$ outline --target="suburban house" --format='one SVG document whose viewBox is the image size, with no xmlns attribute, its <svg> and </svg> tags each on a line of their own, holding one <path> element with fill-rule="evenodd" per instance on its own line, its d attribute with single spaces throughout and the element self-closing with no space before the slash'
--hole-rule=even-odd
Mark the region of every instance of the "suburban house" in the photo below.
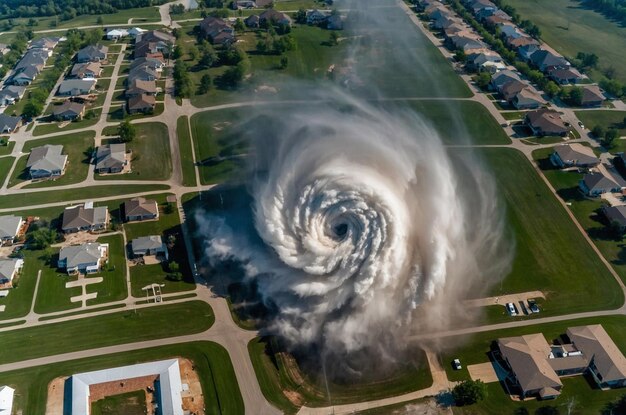
<svg viewBox="0 0 626 415">
<path fill-rule="evenodd" d="M 209 16 L 201 21 L 199 25 L 202 35 L 208 39 L 212 44 L 219 45 L 228 45 L 235 42 L 234 28 L 227 22 L 220 18 Z"/>
<path fill-rule="evenodd" d="M 537 51 L 540 50 L 540 46 L 538 44 L 534 43 L 530 43 L 530 44 L 522 46 L 517 49 L 517 53 L 524 61 L 529 62 L 531 58 L 532 54 L 533 54 Z"/>
<path fill-rule="evenodd" d="M 515 108 L 519 110 L 536 109 L 546 104 L 546 101 L 538 93 L 533 91 L 530 87 L 523 89 L 514 96 L 510 102 Z"/>
<path fill-rule="evenodd" d="M 563 387 L 560 377 L 584 374 L 590 374 L 601 389 L 607 389 L 626 386 L 626 359 L 608 334 L 600 324 L 567 328 L 566 337 L 569 343 L 549 345 L 542 334 L 536 334 L 498 339 L 497 344 L 503 365 L 508 371 L 507 384 L 523 398 L 535 396 L 541 399 L 550 399 L 559 396 Z"/>
<path fill-rule="evenodd" d="M 525 123 L 532 131 L 535 136 L 566 136 L 569 131 L 568 127 L 565 125 L 558 112 L 546 108 L 528 112 L 525 117 Z"/>
<path fill-rule="evenodd" d="M 553 165 L 560 168 L 573 167 L 591 168 L 600 164 L 600 159 L 596 157 L 591 148 L 577 143 L 572 144 L 565 144 L 554 146 L 554 151 L 550 156 L 550 160 Z"/>
<path fill-rule="evenodd" d="M 145 81 L 140 79 L 134 79 L 129 85 L 128 89 L 126 90 L 125 94 L 127 98 L 144 95 L 149 95 L 153 96 L 157 94 L 156 83 L 154 80 L 149 81 Z"/>
<path fill-rule="evenodd" d="M 153 69 L 147 65 L 143 65 L 141 66 L 137 66 L 131 69 L 128 76 L 127 81 L 126 81 L 129 86 L 133 81 L 138 80 L 149 81 L 153 81 L 157 80 L 160 76 L 160 71 Z"/>
<path fill-rule="evenodd" d="M 23 259 L 15 258 L 0 258 L 0 284 L 5 285 L 10 285 L 15 277 L 17 276 L 23 267 L 24 261 Z"/>
<path fill-rule="evenodd" d="M 603 206 L 602 211 L 608 223 L 607 224 L 611 226 L 617 224 L 622 232 L 626 229 L 626 205 L 620 205 L 616 206 Z"/>
<path fill-rule="evenodd" d="M 266 10 L 259 15 L 259 23 L 262 25 L 266 24 L 269 25 L 282 25 L 291 26 L 292 21 L 290 17 L 286 14 L 282 12 L 276 10 L 272 8 Z"/>
<path fill-rule="evenodd" d="M 82 119 L 85 111 L 85 104 L 71 101 L 68 100 L 59 105 L 54 106 L 52 115 L 54 119 L 58 121 L 65 120 L 73 120 Z"/>
<path fill-rule="evenodd" d="M 231 2 L 231 8 L 234 10 L 243 9 L 247 9 L 256 8 L 257 6 L 254 0 L 237 0 Z"/>
<path fill-rule="evenodd" d="M 140 197 L 136 197 L 124 203 L 124 217 L 126 222 L 158 219 L 159 215 L 158 205 L 155 200 L 147 199 Z"/>
<path fill-rule="evenodd" d="M 161 71 L 165 64 L 163 58 L 142 57 L 141 58 L 137 58 L 132 61 L 130 65 L 130 71 L 138 67 L 147 67 L 155 71 Z"/>
<path fill-rule="evenodd" d="M 599 173 L 588 173 L 590 174 L 585 174 L 579 183 L 579 187 L 585 195 L 592 197 L 597 197 L 604 193 L 615 192 L 620 192 L 622 187 L 612 180 Z"/>
<path fill-rule="evenodd" d="M 0 246 L 11 245 L 18 237 L 23 230 L 23 227 L 25 223 L 21 217 L 12 215 L 7 215 L 3 216 L 0 216 Z"/>
<path fill-rule="evenodd" d="M 566 69 L 570 67 L 570 63 L 566 59 L 561 56 L 556 55 L 549 51 L 545 50 L 539 50 L 530 55 L 530 62 L 540 70 L 545 73 L 549 68 L 557 68 Z"/>
<path fill-rule="evenodd" d="M 306 15 L 306 20 L 307 24 L 312 25 L 319 25 L 325 22 L 329 15 L 316 9 L 312 10 L 307 10 Z M 429 15 L 431 19 L 436 17 L 437 16 L 433 17 Z"/>
<path fill-rule="evenodd" d="M 174 35 L 157 30 L 149 30 L 137 35 L 136 40 L 137 43 L 142 42 L 154 42 L 159 44 L 159 48 L 161 52 L 167 52 L 169 49 L 169 45 L 175 44 L 176 39 Z"/>
<path fill-rule="evenodd" d="M 97 273 L 106 261 L 108 256 L 109 245 L 107 243 L 103 244 L 95 242 L 91 242 L 62 248 L 59 254 L 58 268 L 65 270 L 69 274 L 84 274 Z"/>
<path fill-rule="evenodd" d="M 524 35 L 526 36 L 516 37 L 510 37 L 505 40 L 506 44 L 512 48 L 517 50 L 518 49 L 525 46 L 534 45 L 538 45 L 539 43 L 534 39 L 529 36 Z"/>
<path fill-rule="evenodd" d="M 504 70 L 499 72 L 492 76 L 491 83 L 492 88 L 499 91 L 503 86 L 509 82 L 514 81 L 521 81 L 520 76 L 516 73 L 510 70 Z"/>
<path fill-rule="evenodd" d="M 89 202 L 83 205 L 79 205 L 66 208 L 63 213 L 61 230 L 65 233 L 70 233 L 82 231 L 94 231 L 106 229 L 109 222 L 109 213 L 106 206 L 98 207 L 93 208 L 93 203 Z"/>
<path fill-rule="evenodd" d="M 146 32 L 146 30 L 138 27 L 135 27 L 128 29 L 128 35 L 135 39 L 139 36 Z"/>
<path fill-rule="evenodd" d="M 15 72 L 10 81 L 13 85 L 24 86 L 30 85 L 35 79 L 41 71 L 38 66 L 28 66 L 17 69 L 15 69 Z M 43 68 L 43 65 L 40 66 Z"/>
<path fill-rule="evenodd" d="M 134 257 L 142 257 L 148 255 L 161 256 L 168 260 L 168 252 L 166 244 L 164 244 L 160 235 L 150 235 L 133 239 L 131 243 L 131 247 L 132 253 Z"/>
<path fill-rule="evenodd" d="M 17 130 L 21 126 L 22 122 L 22 117 L 15 117 L 7 115 L 3 113 L 0 113 L 0 133 L 11 133 Z"/>
<path fill-rule="evenodd" d="M 87 78 L 83 79 L 67 79 L 62 81 L 57 91 L 57 95 L 66 96 L 71 96 L 84 95 L 89 94 L 96 84 L 96 80 L 91 78 Z"/>
<path fill-rule="evenodd" d="M 560 69 L 562 68 L 556 68 L 549 71 L 548 75 L 550 79 L 561 85 L 574 84 L 578 83 L 582 79 L 582 75 L 574 68 Z"/>
<path fill-rule="evenodd" d="M 120 173 L 128 163 L 126 156 L 126 143 L 118 143 L 116 144 L 110 144 L 102 145 L 97 148 L 95 160 L 96 162 L 95 171 L 100 174 L 105 173 Z"/>
<path fill-rule="evenodd" d="M 89 62 L 85 63 L 80 63 L 74 64 L 69 75 L 74 78 L 95 78 L 100 76 L 102 71 L 100 62 Z"/>
<path fill-rule="evenodd" d="M 108 52 L 108 47 L 103 45 L 98 44 L 96 45 L 90 45 L 85 47 L 77 52 L 76 57 L 78 63 L 95 62 L 99 62 L 105 60 Z"/>
<path fill-rule="evenodd" d="M 129 32 L 125 29 L 109 29 L 105 34 L 107 40 L 118 40 L 121 38 L 128 36 Z"/>
<path fill-rule="evenodd" d="M 501 86 L 499 90 L 505 100 L 511 102 L 516 95 L 521 91 L 528 87 L 528 84 L 524 82 L 516 80 L 511 81 L 506 83 Z"/>
<path fill-rule="evenodd" d="M 506 68 L 506 65 L 500 55 L 494 52 L 483 52 L 470 56 L 466 61 L 469 69 L 478 71 L 479 72 L 488 72 L 494 74 Z"/>
<path fill-rule="evenodd" d="M 156 102 L 154 95 L 137 95 L 128 99 L 127 108 L 129 114 L 142 113 L 149 113 L 155 110 Z"/>
<path fill-rule="evenodd" d="M 12 412 L 14 394 L 15 390 L 8 386 L 0 386 L 0 415 L 10 415 Z"/>
<path fill-rule="evenodd" d="M 0 92 L 0 106 L 12 105 L 13 104 L 21 99 L 25 93 L 26 87 L 22 86 L 14 85 L 8 85 L 3 88 Z"/>
<path fill-rule="evenodd" d="M 55 48 L 60 40 L 60 38 L 55 38 L 45 37 L 31 42 L 29 46 L 29 48 L 34 49 L 46 49 L 51 50 Z"/>
<path fill-rule="evenodd" d="M 586 107 L 601 107 L 606 98 L 598 86 L 594 85 L 588 86 L 582 86 L 582 93 L 581 106 Z"/>
<path fill-rule="evenodd" d="M 259 22 L 260 22 L 259 16 L 255 15 L 251 15 L 244 19 L 244 23 L 247 27 L 252 28 L 259 28 L 260 24 Z"/>
<path fill-rule="evenodd" d="M 63 149 L 62 145 L 47 145 L 33 148 L 27 161 L 26 167 L 28 168 L 31 179 L 53 178 L 63 175 L 67 164 L 68 159 L 67 155 L 62 154 Z"/>
</svg>

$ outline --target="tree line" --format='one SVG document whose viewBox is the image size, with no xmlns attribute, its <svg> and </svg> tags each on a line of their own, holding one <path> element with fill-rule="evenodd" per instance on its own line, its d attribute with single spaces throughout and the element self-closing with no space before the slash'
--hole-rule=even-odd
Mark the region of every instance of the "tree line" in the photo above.
<svg viewBox="0 0 626 415">
<path fill-rule="evenodd" d="M 626 0 L 581 0 L 581 3 L 585 6 L 590 8 L 603 14 L 607 17 L 618 21 L 625 25 L 626 25 Z"/>
<path fill-rule="evenodd" d="M 34 17 L 49 16 L 61 16 L 62 19 L 67 19 L 79 15 L 92 14 L 90 15 L 114 13 L 120 10 L 124 9 L 155 6 L 163 4 L 168 0 L 3 0 L 0 4 L 0 18 Z"/>
</svg>

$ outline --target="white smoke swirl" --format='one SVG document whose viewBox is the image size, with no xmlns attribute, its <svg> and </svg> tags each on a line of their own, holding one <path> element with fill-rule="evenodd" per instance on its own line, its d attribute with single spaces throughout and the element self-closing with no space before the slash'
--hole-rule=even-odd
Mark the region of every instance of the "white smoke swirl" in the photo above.
<svg viewBox="0 0 626 415">
<path fill-rule="evenodd" d="M 489 280 L 504 270 L 509 257 L 495 254 L 502 240 L 500 213 L 495 203 L 495 193 L 492 181 L 483 177 L 476 163 L 462 167 L 463 177 L 456 176 L 453 164 L 436 132 L 413 114 L 393 115 L 350 99 L 350 110 L 331 107 L 291 111 L 289 118 L 256 126 L 256 179 L 252 189 L 255 228 L 258 234 L 275 255 L 251 247 L 224 230 L 213 230 L 209 257 L 231 255 L 246 262 L 249 276 L 256 279 L 262 296 L 279 311 L 273 327 L 293 344 L 323 343 L 325 347 L 348 352 L 360 350 L 395 339 L 410 328 L 446 324 L 454 314 L 445 311 L 453 308 L 481 276 Z M 415 321 L 415 309 L 430 307 L 430 321 Z"/>
</svg>

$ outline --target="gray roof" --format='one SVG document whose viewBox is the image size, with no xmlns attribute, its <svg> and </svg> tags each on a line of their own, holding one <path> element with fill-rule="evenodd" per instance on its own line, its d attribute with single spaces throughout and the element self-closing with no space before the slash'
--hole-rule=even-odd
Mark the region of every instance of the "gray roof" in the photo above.
<svg viewBox="0 0 626 415">
<path fill-rule="evenodd" d="M 535 52 L 530 56 L 531 62 L 540 68 L 553 66 L 558 67 L 565 67 L 570 66 L 565 58 L 558 56 L 549 51 L 545 50 L 539 50 Z"/>
<path fill-rule="evenodd" d="M 601 325 L 588 325 L 568 328 L 566 333 L 572 342 L 589 360 L 593 359 L 597 372 L 601 374 L 603 382 L 608 382 L 626 379 L 626 358 Z"/>
<path fill-rule="evenodd" d="M 128 85 L 137 79 L 142 80 L 158 79 L 160 77 L 160 73 L 146 65 L 141 65 L 134 68 L 130 70 L 127 80 Z"/>
<path fill-rule="evenodd" d="M 48 144 L 40 147 L 33 148 L 27 162 L 27 168 L 34 170 L 52 171 L 59 170 L 63 170 L 68 156 L 62 154 L 63 146 L 61 145 L 50 145 Z"/>
<path fill-rule="evenodd" d="M 99 74 L 101 70 L 101 62 L 86 62 L 84 63 L 77 63 L 73 65 L 70 75 L 74 77 L 84 77 L 87 72 L 91 72 L 97 74 Z"/>
<path fill-rule="evenodd" d="M 619 206 L 608 206 L 603 208 L 603 212 L 610 223 L 617 222 L 621 227 L 626 227 L 626 205 L 621 205 Z"/>
<path fill-rule="evenodd" d="M 0 238 L 4 239 L 11 238 L 15 237 L 17 233 L 22 222 L 22 218 L 14 215 L 8 215 L 4 216 L 0 216 Z"/>
<path fill-rule="evenodd" d="M 107 222 L 108 212 L 106 206 L 91 208 L 86 208 L 82 205 L 78 206 L 70 207 L 64 210 L 62 222 L 62 230 L 75 229 L 90 226 L 97 224 L 103 224 Z"/>
<path fill-rule="evenodd" d="M 94 87 L 96 83 L 96 79 L 67 79 L 62 81 L 58 89 L 58 94 L 68 94 L 66 93 L 74 94 L 76 91 L 79 95 L 84 92 L 89 92 Z"/>
<path fill-rule="evenodd" d="M 25 78 L 30 80 L 34 80 L 40 72 L 39 68 L 33 65 L 28 65 L 30 66 L 23 67 L 16 69 L 14 75 L 10 78 L 12 79 L 21 78 Z"/>
<path fill-rule="evenodd" d="M 101 256 L 99 248 L 101 244 L 94 242 L 92 243 L 85 243 L 80 245 L 70 246 L 62 248 L 59 254 L 59 260 L 65 262 L 67 268 L 73 268 L 81 264 L 91 264 L 96 263 L 100 260 Z"/>
<path fill-rule="evenodd" d="M 131 243 L 133 252 L 151 250 L 155 250 L 163 247 L 164 245 L 162 239 L 160 235 L 152 235 L 150 236 L 145 236 L 133 239 Z"/>
<path fill-rule="evenodd" d="M 601 173 L 591 174 L 591 173 L 585 175 L 582 180 L 589 191 L 591 192 L 595 190 L 609 190 L 621 187 L 616 183 L 602 174 Z"/>
<path fill-rule="evenodd" d="M 21 98 L 24 94 L 26 87 L 24 86 L 12 85 L 8 85 L 3 88 L 0 92 L 0 96 L 4 96 L 17 99 L 17 98 Z"/>
<path fill-rule="evenodd" d="M 108 51 L 108 47 L 98 44 L 96 45 L 90 45 L 85 47 L 77 52 L 77 58 L 79 61 L 104 59 Z"/>
<path fill-rule="evenodd" d="M 44 65 L 48 57 L 48 52 L 43 50 L 35 49 L 29 49 L 15 66 L 15 70 L 27 67 L 29 66 Z"/>
<path fill-rule="evenodd" d="M 123 167 L 125 161 L 126 147 L 125 143 L 117 143 L 115 144 L 102 145 L 98 147 L 96 154 L 96 169 L 102 169 L 119 168 Z"/>
<path fill-rule="evenodd" d="M 504 70 L 499 72 L 492 76 L 492 83 L 496 88 L 500 88 L 503 85 L 514 80 L 521 81 L 520 77 L 515 72 L 508 70 Z"/>
<path fill-rule="evenodd" d="M 592 150 L 588 147 L 583 146 L 580 144 L 576 143 L 570 145 L 566 144 L 554 146 L 554 151 L 564 163 L 582 166 L 595 165 L 599 164 L 600 160 L 595 156 Z"/>
<path fill-rule="evenodd" d="M 85 108 L 85 104 L 76 102 L 66 101 L 59 105 L 54 106 L 53 111 L 53 116 L 73 115 L 77 116 L 81 114 Z"/>
<path fill-rule="evenodd" d="M 30 47 L 31 48 L 46 48 L 50 49 L 55 47 L 58 43 L 60 39 L 55 37 L 45 37 L 31 42 Z"/>
<path fill-rule="evenodd" d="M 15 258 L 0 258 L 0 279 L 5 279 L 10 280 L 13 274 L 18 263 L 23 263 L 23 260 Z"/>
<path fill-rule="evenodd" d="M 12 131 L 15 130 L 15 129 L 21 120 L 21 118 L 19 117 L 15 117 L 0 113 L 0 132 L 3 132 L 8 129 Z"/>
<path fill-rule="evenodd" d="M 139 42 L 145 41 L 152 42 L 159 42 L 174 43 L 176 39 L 173 35 L 161 31 L 155 30 L 151 30 L 141 34 L 137 36 L 136 41 Z"/>
<path fill-rule="evenodd" d="M 164 62 L 160 59 L 148 57 L 140 57 L 133 60 L 130 66 L 131 70 L 138 67 L 148 67 L 152 69 L 156 69 L 164 66 Z"/>
</svg>

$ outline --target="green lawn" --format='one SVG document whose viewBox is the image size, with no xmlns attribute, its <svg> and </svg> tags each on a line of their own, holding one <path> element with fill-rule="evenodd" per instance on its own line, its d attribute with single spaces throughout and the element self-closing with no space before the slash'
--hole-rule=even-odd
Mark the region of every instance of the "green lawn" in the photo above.
<svg viewBox="0 0 626 415">
<path fill-rule="evenodd" d="M 86 151 L 94 146 L 95 131 L 87 131 L 79 133 L 44 139 L 31 140 L 25 143 L 23 152 L 28 153 L 33 148 L 49 144 L 63 146 L 63 153 L 68 155 L 68 162 L 65 173 L 59 178 L 55 180 L 47 180 L 27 185 L 26 188 L 35 188 L 57 186 L 78 183 L 84 181 L 87 177 L 89 167 L 90 155 L 86 155 Z M 29 171 L 26 167 L 26 163 L 28 159 L 28 155 L 20 158 L 12 174 L 9 184 L 10 187 L 29 179 Z"/>
<path fill-rule="evenodd" d="M 78 201 L 95 198 L 101 198 L 127 194 L 165 190 L 169 189 L 169 185 L 157 185 L 153 184 L 137 185 L 124 185 L 120 184 L 115 186 L 95 186 L 82 188 L 78 195 L 74 189 L 69 189 L 57 191 L 34 192 L 17 194 L 4 196 L 0 196 L 0 209 L 17 208 L 24 206 L 32 206 L 49 203 L 54 203 Z"/>
<path fill-rule="evenodd" d="M 10 155 L 12 153 L 13 149 L 15 146 L 15 141 L 8 141 L 6 145 L 4 145 L 0 146 L 0 156 Z M 9 139 L 9 137 L 1 137 L 4 138 Z"/>
<path fill-rule="evenodd" d="M 129 415 L 143 415 L 147 413 L 146 393 L 143 389 L 135 391 L 109 396 L 91 403 L 91 415 L 114 415 L 122 413 Z"/>
<path fill-rule="evenodd" d="M 606 129 L 613 128 L 618 130 L 620 136 L 626 136 L 626 125 L 624 121 L 626 118 L 626 111 L 593 110 L 589 110 L 585 111 L 576 111 L 575 113 L 581 122 L 582 121 L 586 128 L 591 129 L 598 124 Z"/>
<path fill-rule="evenodd" d="M 182 116 L 177 121 L 177 130 L 183 177 L 183 186 L 197 186 L 195 171 L 195 166 L 193 158 L 192 142 L 189 124 L 187 116 Z"/>
<path fill-rule="evenodd" d="M 46 410 L 47 386 L 53 378 L 89 371 L 178 357 L 190 359 L 199 375 L 207 414 L 244 415 L 244 405 L 232 364 L 227 351 L 221 346 L 212 342 L 193 342 L 140 350 L 126 351 L 126 352 L 41 366 L 2 374 L 4 384 L 10 385 L 16 389 L 14 404 L 14 410 L 27 414 L 44 414 Z"/>
<path fill-rule="evenodd" d="M 165 285 L 161 289 L 162 294 L 194 290 L 196 287 L 192 279 L 189 281 L 171 281 L 166 278 L 167 273 L 167 269 L 159 263 L 153 265 L 138 265 L 130 267 L 131 281 L 131 292 L 133 297 L 141 298 L 146 296 L 146 292 L 142 288 L 154 283 Z M 150 290 L 150 296 L 152 295 Z"/>
<path fill-rule="evenodd" d="M 502 283 L 493 287 L 492 294 L 497 295 L 534 290 L 542 290 L 547 297 L 540 316 L 570 313 L 590 310 L 616 308 L 625 301 L 614 279 L 575 226 L 555 197 L 521 153 L 511 149 L 483 149 L 484 158 L 493 171 L 500 193 L 506 202 L 506 212 L 509 232 L 515 244 L 515 256 L 510 274 L 505 277 Z"/>
<path fill-rule="evenodd" d="M 537 25 L 542 33 L 542 40 L 567 57 L 575 57 L 578 52 L 595 53 L 599 58 L 599 67 L 613 67 L 617 78 L 626 83 L 626 56 L 623 52 L 626 47 L 626 28 L 608 20 L 601 14 L 585 8 L 576 0 L 553 0 L 549 1 L 537 0 L 505 0 L 504 3 L 512 5 L 520 15 L 522 19 L 528 19 Z"/>
<path fill-rule="evenodd" d="M 41 269 L 42 265 L 38 258 L 42 252 L 24 251 L 24 266 L 20 275 L 13 283 L 13 287 L 8 296 L 0 299 L 0 305 L 6 306 L 5 310 L 0 315 L 0 319 L 5 320 L 25 316 L 29 312 L 33 300 L 33 296 L 36 283 L 38 270 Z"/>
<path fill-rule="evenodd" d="M 160 195 L 151 195 L 146 198 L 157 201 L 159 208 L 159 217 L 158 221 L 135 222 L 125 223 L 124 228 L 128 242 L 138 237 L 173 232 L 180 224 L 180 218 L 175 204 L 172 205 L 171 210 L 167 206 L 166 198 L 168 194 L 162 194 Z M 120 204 L 128 199 L 112 202 L 102 202 L 110 206 L 110 209 L 114 209 L 116 204 L 119 209 Z"/>
<path fill-rule="evenodd" d="M 0 158 L 0 184 L 4 184 L 5 181 L 12 167 L 15 160 L 15 157 L 4 157 Z"/>
<path fill-rule="evenodd" d="M 48 123 L 42 124 L 37 125 L 32 132 L 33 136 L 40 136 L 53 133 L 68 131 L 90 127 L 97 123 L 101 115 L 102 109 L 98 108 L 93 110 L 95 114 L 94 118 L 74 121 L 68 123 L 64 127 L 60 128 L 61 123 L 55 122 Z"/>
<path fill-rule="evenodd" d="M 99 273 L 91 274 L 87 278 L 103 277 L 103 281 L 100 283 L 88 285 L 86 289 L 87 293 L 98 292 L 97 298 L 87 301 L 87 305 L 92 305 L 121 300 L 127 298 L 126 260 L 124 243 L 121 235 L 113 235 L 104 237 L 98 238 L 99 243 L 109 243 L 109 258 L 108 263 Z"/>
<path fill-rule="evenodd" d="M 493 341 L 499 338 L 534 333 L 543 333 L 548 343 L 565 332 L 568 327 L 590 324 L 602 324 L 605 329 L 623 353 L 626 353 L 626 333 L 623 329 L 626 319 L 623 315 L 588 319 L 573 320 L 564 322 L 552 323 L 480 333 L 474 335 L 470 337 L 454 337 L 445 339 L 446 344 L 458 345 L 444 352 L 441 357 L 449 379 L 457 381 L 470 378 L 466 366 L 486 362 L 490 359 L 487 354 Z M 575 414 L 599 414 L 606 403 L 614 400 L 625 393 L 623 389 L 602 391 L 593 387 L 581 376 L 562 378 L 564 386 L 560 397 L 551 402 L 532 400 L 522 403 L 512 401 L 505 393 L 500 383 L 492 383 L 488 384 L 489 397 L 479 404 L 463 408 L 454 408 L 454 413 L 466 415 L 493 414 L 515 414 L 517 408 L 524 407 L 528 409 L 531 414 L 540 407 L 547 405 L 561 406 L 572 398 L 577 402 Z M 463 368 L 458 371 L 452 369 L 451 363 L 454 358 L 460 358 Z"/>
<path fill-rule="evenodd" d="M 159 122 L 153 123 L 145 123 L 135 124 L 137 134 L 134 140 L 127 144 L 127 150 L 132 150 L 131 169 L 131 173 L 126 174 L 101 176 L 96 174 L 96 179 L 107 180 L 168 180 L 172 172 L 171 151 L 169 143 L 169 133 L 166 125 Z"/>
<path fill-rule="evenodd" d="M 36 265 L 37 269 L 42 271 L 39 283 L 34 310 L 37 314 L 42 314 L 78 308 L 82 305 L 80 302 L 71 302 L 71 297 L 79 295 L 83 292 L 80 287 L 66 288 L 66 283 L 78 280 L 76 275 L 71 276 L 56 267 L 56 263 L 60 249 L 58 248 L 52 248 L 53 255 L 52 259 L 53 263 L 47 264 L 42 257 L 43 252 L 37 251 L 33 253 L 39 255 L 28 258 Z"/>
<path fill-rule="evenodd" d="M 329 380 L 327 386 L 321 378 L 316 380 L 301 371 L 294 359 L 278 347 L 275 340 L 267 338 L 255 338 L 247 345 L 258 381 L 266 399 L 285 413 L 290 414 L 296 413 L 299 406 L 287 398 L 284 392 L 288 392 L 293 396 L 299 399 L 301 403 L 311 407 L 328 406 L 328 401 L 327 387 L 332 397 L 332 403 L 336 405 L 372 400 L 399 395 L 432 386 L 432 380 L 424 352 L 417 350 L 413 358 L 403 362 L 403 367 L 389 377 L 363 383 L 355 382 L 339 384 Z"/>
</svg>

